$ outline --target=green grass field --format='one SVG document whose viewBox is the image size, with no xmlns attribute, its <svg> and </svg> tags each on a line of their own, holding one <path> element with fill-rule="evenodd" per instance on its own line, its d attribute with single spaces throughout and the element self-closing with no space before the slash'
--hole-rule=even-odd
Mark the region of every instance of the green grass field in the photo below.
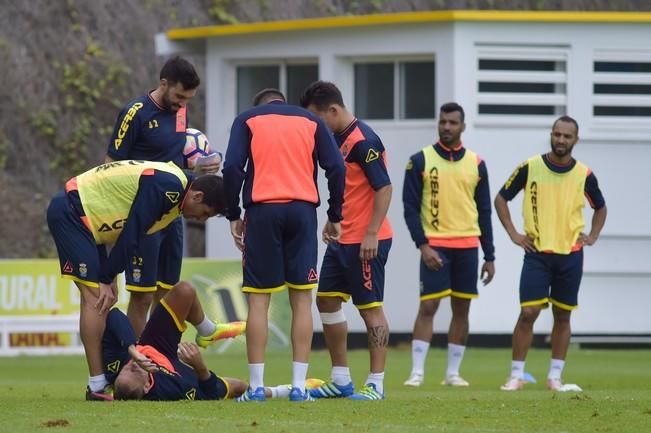
<svg viewBox="0 0 651 433">
<path fill-rule="evenodd" d="M 0 432 L 120 432 L 178 433 L 207 432 L 351 432 L 501 432 L 551 433 L 596 432 L 651 432 L 651 350 L 571 350 L 564 376 L 567 381 L 581 385 L 585 391 L 579 394 L 552 393 L 544 388 L 549 356 L 549 350 L 532 350 L 526 367 L 540 382 L 519 392 L 507 393 L 498 390 L 510 368 L 510 351 L 502 349 L 469 349 L 466 353 L 462 374 L 472 383 L 469 389 L 451 389 L 438 385 L 445 369 L 446 352 L 434 349 L 429 354 L 425 385 L 418 389 L 407 389 L 402 384 L 410 370 L 410 353 L 406 350 L 394 350 L 390 352 L 386 374 L 386 400 L 378 402 L 359 402 L 335 400 L 301 403 L 273 400 L 262 403 L 239 404 L 232 402 L 85 402 L 83 393 L 86 377 L 83 357 L 62 357 L 0 358 Z M 208 355 L 209 366 L 219 374 L 244 378 L 248 375 L 244 355 Z M 290 377 L 290 355 L 276 353 L 268 356 L 266 374 L 267 384 L 287 383 Z M 349 357 L 356 386 L 366 378 L 367 358 L 365 351 L 353 351 Z M 310 376 L 327 379 L 330 373 L 327 352 L 315 352 L 311 358 Z"/>
</svg>

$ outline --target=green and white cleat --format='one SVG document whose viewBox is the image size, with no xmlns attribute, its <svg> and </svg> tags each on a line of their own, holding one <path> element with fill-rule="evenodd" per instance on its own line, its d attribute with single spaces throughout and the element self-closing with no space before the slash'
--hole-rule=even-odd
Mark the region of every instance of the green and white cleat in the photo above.
<svg viewBox="0 0 651 433">
<path fill-rule="evenodd" d="M 361 401 L 368 400 L 384 400 L 384 394 L 377 391 L 374 383 L 368 383 L 357 393 L 350 395 L 348 398 L 352 400 L 357 400 Z"/>
</svg>

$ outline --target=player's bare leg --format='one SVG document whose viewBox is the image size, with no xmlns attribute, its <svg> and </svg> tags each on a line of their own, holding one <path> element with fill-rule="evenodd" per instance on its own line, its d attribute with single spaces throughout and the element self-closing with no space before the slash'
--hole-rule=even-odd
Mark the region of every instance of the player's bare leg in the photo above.
<svg viewBox="0 0 651 433">
<path fill-rule="evenodd" d="M 367 309 L 360 309 L 359 312 L 366 325 L 368 336 L 368 345 L 370 357 L 370 372 L 363 388 L 358 392 L 349 397 L 354 400 L 379 400 L 384 398 L 384 391 L 383 384 L 388 342 L 389 340 L 389 328 L 384 313 L 383 308 L 380 306 Z"/>
<path fill-rule="evenodd" d="M 581 388 L 575 384 L 563 384 L 561 377 L 565 362 L 570 341 L 571 333 L 571 326 L 570 321 L 571 315 L 571 311 L 552 306 L 553 310 L 554 322 L 551 335 L 552 357 L 547 378 L 547 385 L 549 389 L 556 391 L 581 391 Z"/>
<path fill-rule="evenodd" d="M 452 296 L 450 300 L 451 304 L 452 315 L 448 335 L 448 363 L 445 380 L 443 382 L 444 385 L 455 386 L 469 386 L 468 382 L 461 377 L 459 373 L 459 369 L 465 352 L 465 347 L 469 330 L 468 318 L 471 300 Z"/>
<path fill-rule="evenodd" d="M 291 335 L 293 350 L 292 379 L 292 392 L 297 389 L 296 393 L 300 393 L 300 397 L 309 399 L 309 395 L 305 391 L 305 381 L 307 376 L 307 372 L 309 357 L 311 350 L 313 331 L 313 326 L 311 309 L 312 303 L 312 290 L 303 290 L 289 288 L 289 299 L 292 312 Z"/>
<path fill-rule="evenodd" d="M 323 322 L 323 330 L 326 344 L 331 358 L 332 367 L 347 367 L 347 337 L 348 331 L 347 322 L 344 315 L 344 320 L 336 323 L 327 324 Z M 325 317 L 341 311 L 342 300 L 338 297 L 330 297 L 318 296 L 316 302 L 318 309 L 321 314 L 325 313 Z"/>
<path fill-rule="evenodd" d="M 134 330 L 136 337 L 139 338 L 143 331 L 147 321 L 147 319 L 154 295 L 153 293 L 145 292 L 135 292 L 131 291 L 127 311 L 127 316 Z"/>
<path fill-rule="evenodd" d="M 432 338 L 433 328 L 433 320 L 440 303 L 440 299 L 427 299 L 420 302 L 418 312 L 414 324 L 412 343 L 412 369 L 409 378 L 403 383 L 407 386 L 420 386 L 424 381 L 424 367 L 426 358 Z"/>
<path fill-rule="evenodd" d="M 80 292 L 80 336 L 84 347 L 89 373 L 89 387 L 86 398 L 89 399 L 101 399 L 99 398 L 89 398 L 89 393 L 101 393 L 107 384 L 104 376 L 102 354 L 102 347 L 101 343 L 105 328 L 108 309 L 100 314 L 96 307 L 99 296 L 98 289 L 89 287 L 81 283 L 75 282 Z"/>
<path fill-rule="evenodd" d="M 533 339 L 533 327 L 535 322 L 541 311 L 541 306 L 530 306 L 528 307 L 522 307 L 518 320 L 516 323 L 512 339 L 512 354 L 511 373 L 509 378 L 506 383 L 500 388 L 505 391 L 513 391 L 521 389 L 524 383 L 524 370 L 525 360 Z"/>
</svg>

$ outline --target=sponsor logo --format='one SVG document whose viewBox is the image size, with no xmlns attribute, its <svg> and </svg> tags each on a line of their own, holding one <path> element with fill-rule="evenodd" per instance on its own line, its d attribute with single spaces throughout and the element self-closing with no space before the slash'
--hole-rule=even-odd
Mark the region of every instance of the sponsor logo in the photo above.
<svg viewBox="0 0 651 433">
<path fill-rule="evenodd" d="M 432 228 L 436 231 L 440 230 L 439 229 L 439 203 L 438 199 L 439 187 L 438 168 L 434 167 L 430 171 L 430 186 L 431 190 L 430 205 L 430 210 L 432 218 L 431 221 Z"/>
<path fill-rule="evenodd" d="M 369 261 L 368 260 L 364 260 L 363 262 L 362 260 L 362 275 L 364 282 L 363 284 L 366 289 L 370 291 L 373 289 L 372 277 L 371 266 Z"/>
<path fill-rule="evenodd" d="M 79 266 L 79 275 L 82 277 L 86 277 L 87 275 L 87 264 L 85 263 L 80 263 Z"/>
<path fill-rule="evenodd" d="M 365 162 L 368 163 L 369 163 L 378 159 L 380 155 L 379 152 L 374 149 L 370 148 L 366 156 Z"/>
<path fill-rule="evenodd" d="M 343 144 L 343 146 L 341 148 L 341 152 L 343 157 L 346 157 L 349 151 L 348 145 L 347 144 Z"/>
<path fill-rule="evenodd" d="M 409 159 L 406 167 L 406 170 L 410 170 L 413 169 L 413 162 L 410 158 L 410 161 Z"/>
<path fill-rule="evenodd" d="M 70 261 L 66 261 L 63 267 L 62 272 L 65 273 L 73 273 L 73 267 Z"/>
<path fill-rule="evenodd" d="M 117 360 L 107 364 L 107 369 L 109 372 L 117 374 L 119 370 L 120 366 L 120 360 Z"/>
<path fill-rule="evenodd" d="M 178 203 L 180 197 L 180 193 L 178 192 L 166 192 L 165 194 L 168 199 L 174 204 Z"/>
<path fill-rule="evenodd" d="M 195 400 L 196 394 L 196 390 L 197 389 L 193 388 L 186 392 L 186 399 L 189 400 Z"/>
<path fill-rule="evenodd" d="M 528 162 L 525 162 L 519 165 L 511 175 L 505 184 L 504 187 L 505 190 L 508 190 L 522 168 L 526 166 Z"/>
<path fill-rule="evenodd" d="M 124 226 L 125 222 L 126 224 L 127 219 L 119 219 L 115 221 L 114 221 L 109 225 L 108 223 L 104 223 L 96 230 L 99 232 L 108 232 L 114 230 L 121 230 Z"/>
<path fill-rule="evenodd" d="M 531 202 L 532 218 L 533 220 L 535 233 L 538 234 L 539 232 L 538 208 L 537 197 L 537 182 L 533 181 L 530 185 L 529 189 L 530 191 Z"/>
<path fill-rule="evenodd" d="M 318 280 L 318 275 L 315 269 L 310 269 L 310 270 L 308 274 L 308 281 L 313 282 Z"/>
<path fill-rule="evenodd" d="M 123 140 L 129 128 L 131 120 L 135 117 L 137 111 L 143 107 L 143 103 L 137 102 L 131 106 L 123 118 L 119 129 L 117 134 L 117 138 L 114 140 L 114 144 L 115 150 L 119 150 Z"/>
</svg>

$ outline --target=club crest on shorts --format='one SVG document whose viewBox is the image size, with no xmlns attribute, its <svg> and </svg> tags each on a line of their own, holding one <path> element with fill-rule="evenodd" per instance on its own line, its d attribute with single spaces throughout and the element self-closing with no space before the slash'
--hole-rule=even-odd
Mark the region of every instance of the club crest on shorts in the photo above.
<svg viewBox="0 0 651 433">
<path fill-rule="evenodd" d="M 88 272 L 86 263 L 80 263 L 79 266 L 79 273 L 80 277 L 86 277 Z"/>
<path fill-rule="evenodd" d="M 132 272 L 132 278 L 134 283 L 139 283 L 141 279 L 141 270 L 138 268 L 134 268 Z"/>
</svg>

